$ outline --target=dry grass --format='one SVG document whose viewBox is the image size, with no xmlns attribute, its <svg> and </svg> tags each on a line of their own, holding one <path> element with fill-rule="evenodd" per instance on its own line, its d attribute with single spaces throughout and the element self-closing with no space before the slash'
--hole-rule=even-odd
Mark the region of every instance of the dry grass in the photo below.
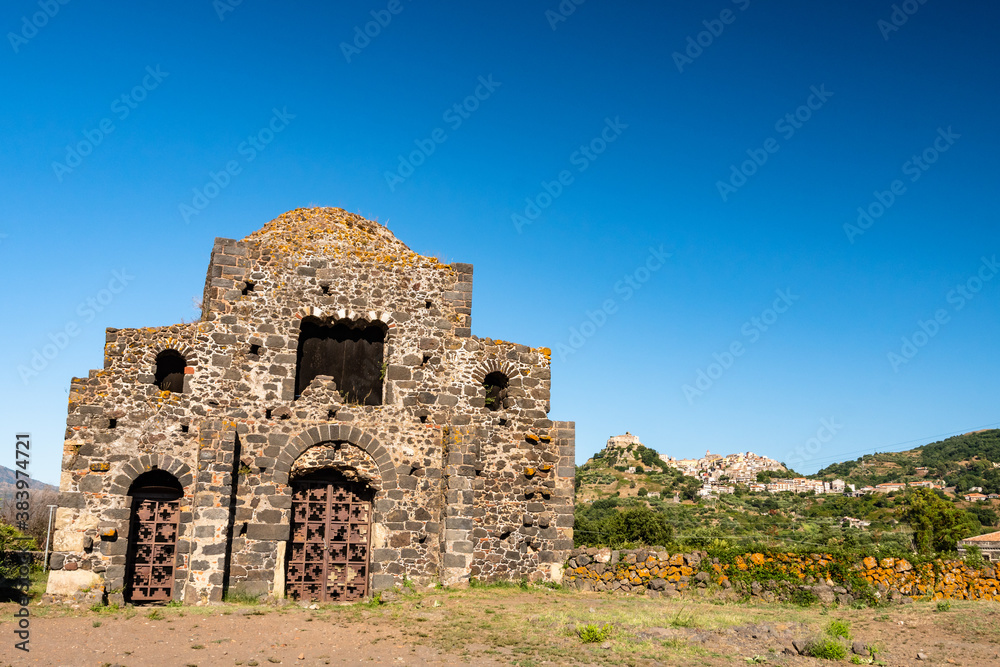
<svg viewBox="0 0 1000 667">
<path fill-rule="evenodd" d="M 820 634 L 833 620 L 849 623 L 855 637 L 907 653 L 925 649 L 958 652 L 974 649 L 990 659 L 1000 644 L 1000 603 L 955 601 L 947 613 L 933 613 L 934 603 L 926 602 L 875 609 L 857 609 L 748 604 L 702 598 L 665 600 L 537 588 L 491 587 L 456 590 L 440 589 L 404 595 L 394 604 L 323 605 L 314 610 L 295 606 L 228 604 L 200 607 L 157 607 L 157 623 L 194 622 L 211 631 L 212 617 L 245 615 L 273 617 L 275 626 L 290 625 L 325 633 L 340 627 L 359 628 L 374 645 L 387 640 L 411 646 L 422 645 L 473 663 L 490 661 L 527 666 L 548 663 L 607 665 L 616 664 L 721 665 L 744 664 L 751 655 L 714 637 L 702 644 L 690 639 L 692 633 L 712 632 L 754 624 L 801 624 L 800 632 Z M 149 614 L 151 609 L 91 610 L 55 606 L 32 608 L 36 617 L 77 616 L 90 626 L 92 619 L 100 619 L 101 627 L 113 626 L 116 620 Z M 612 629 L 606 642 L 582 642 L 579 630 L 589 625 Z M 760 654 L 789 644 L 787 639 L 757 645 Z M 779 655 L 769 654 L 768 662 L 781 663 Z"/>
</svg>

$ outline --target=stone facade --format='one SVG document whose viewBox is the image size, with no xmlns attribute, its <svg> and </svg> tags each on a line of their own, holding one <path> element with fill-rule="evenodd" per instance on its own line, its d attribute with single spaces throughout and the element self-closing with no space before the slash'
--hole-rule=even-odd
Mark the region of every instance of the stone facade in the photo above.
<svg viewBox="0 0 1000 667">
<path fill-rule="evenodd" d="M 220 600 L 226 590 L 283 596 L 294 480 L 310 472 L 330 470 L 373 490 L 369 591 L 384 589 L 404 581 L 458 583 L 474 578 L 559 580 L 573 536 L 574 423 L 550 421 L 550 351 L 471 335 L 472 265 L 443 263 L 415 254 L 382 226 L 339 209 L 300 209 L 284 214 L 243 240 L 216 239 L 206 278 L 201 321 L 155 328 L 108 329 L 103 369 L 72 380 L 52 560 L 54 582 L 78 576 L 67 573 L 82 569 L 100 575 L 110 595 L 127 595 L 133 486 L 144 472 L 165 471 L 183 488 L 172 598 L 189 603 Z M 382 332 L 373 369 L 368 368 L 366 396 L 352 396 L 338 389 L 335 373 L 317 375 L 306 387 L 297 387 L 303 356 L 300 334 L 303 324 Z M 182 370 L 167 378 L 160 367 L 165 354 L 182 357 Z"/>
</svg>

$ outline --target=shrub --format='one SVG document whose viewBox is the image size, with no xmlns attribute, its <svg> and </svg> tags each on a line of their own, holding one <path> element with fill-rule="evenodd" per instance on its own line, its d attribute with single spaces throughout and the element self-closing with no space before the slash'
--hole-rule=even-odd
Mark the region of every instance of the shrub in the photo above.
<svg viewBox="0 0 1000 667">
<path fill-rule="evenodd" d="M 809 606 L 818 602 L 819 602 L 819 598 L 810 590 L 795 589 L 791 594 L 789 600 L 794 604 L 801 606 Z"/>
<path fill-rule="evenodd" d="M 837 638 L 843 638 L 849 640 L 851 639 L 850 624 L 848 621 L 837 620 L 833 620 L 827 625 L 826 632 L 830 637 Z"/>
<path fill-rule="evenodd" d="M 826 638 L 815 642 L 809 649 L 809 654 L 814 657 L 829 660 L 842 660 L 846 658 L 848 653 L 846 647 L 839 642 L 833 639 Z"/>
<path fill-rule="evenodd" d="M 636 500 L 633 505 L 628 505 L 617 498 L 613 497 L 596 501 L 590 506 L 579 504 L 576 509 L 574 538 L 578 544 L 605 545 L 619 547 L 624 544 L 639 544 L 651 546 L 666 546 L 670 544 L 673 533 L 673 527 L 665 514 L 650 509 Z M 617 508 L 622 505 L 622 512 Z"/>
<path fill-rule="evenodd" d="M 20 576 L 19 571 L 21 566 L 20 555 L 21 550 L 32 550 L 37 549 L 34 540 L 29 538 L 23 533 L 12 526 L 0 522 L 0 589 L 4 588 L 4 580 L 17 580 Z"/>
<path fill-rule="evenodd" d="M 980 548 L 976 545 L 971 545 L 966 546 L 966 554 L 964 558 L 965 564 L 971 568 L 976 569 L 981 569 L 985 567 L 987 563 L 986 559 L 982 555 Z"/>
<path fill-rule="evenodd" d="M 613 626 L 609 623 L 599 627 L 595 624 L 588 624 L 582 628 L 578 628 L 577 632 L 582 642 L 587 643 L 599 643 L 605 641 L 612 635 Z"/>
<path fill-rule="evenodd" d="M 950 611 L 951 605 L 949 601 L 942 600 L 937 603 L 935 611 L 938 612 L 945 612 Z"/>
</svg>

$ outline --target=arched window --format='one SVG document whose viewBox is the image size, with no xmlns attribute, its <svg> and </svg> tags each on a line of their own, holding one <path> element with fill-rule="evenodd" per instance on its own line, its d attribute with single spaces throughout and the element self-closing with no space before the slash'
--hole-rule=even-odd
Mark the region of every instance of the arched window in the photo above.
<svg viewBox="0 0 1000 667">
<path fill-rule="evenodd" d="M 383 365 L 386 329 L 381 322 L 371 323 L 350 321 L 325 324 L 314 318 L 305 318 L 301 323 L 297 355 L 296 386 L 297 398 L 318 375 L 332 376 L 341 395 L 346 402 L 367 405 L 382 405 Z"/>
<path fill-rule="evenodd" d="M 509 384 L 509 379 L 504 373 L 497 371 L 487 374 L 483 381 L 483 386 L 486 391 L 485 405 L 489 409 L 495 411 L 502 408 L 504 400 L 507 396 L 507 391 Z"/>
<path fill-rule="evenodd" d="M 132 603 L 168 601 L 173 597 L 174 577 L 176 562 L 179 518 L 180 514 L 179 501 L 183 494 L 183 489 L 176 477 L 162 470 L 152 470 L 137 477 L 128 490 L 128 495 L 132 497 L 131 521 L 126 562 L 126 599 Z"/>
<path fill-rule="evenodd" d="M 186 360 L 177 350 L 164 350 L 157 355 L 154 382 L 161 390 L 174 392 L 183 393 L 185 368 L 187 364 Z"/>
</svg>

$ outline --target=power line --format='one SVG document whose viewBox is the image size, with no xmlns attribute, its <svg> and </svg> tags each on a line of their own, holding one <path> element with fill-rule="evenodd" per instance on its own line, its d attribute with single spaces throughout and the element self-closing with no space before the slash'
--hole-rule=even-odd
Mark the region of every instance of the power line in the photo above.
<svg viewBox="0 0 1000 667">
<path fill-rule="evenodd" d="M 849 452 L 843 452 L 839 454 L 826 457 L 811 458 L 808 462 L 816 462 L 837 461 L 855 454 L 880 453 L 897 453 L 885 451 L 890 448 L 922 441 L 934 441 L 931 439 L 948 437 L 960 435 L 996 426 L 1000 426 L 1000 422 L 996 422 L 981 426 L 939 434 L 921 437 L 905 441 L 894 443 L 887 445 L 879 445 L 861 450 L 857 450 Z"/>
</svg>

